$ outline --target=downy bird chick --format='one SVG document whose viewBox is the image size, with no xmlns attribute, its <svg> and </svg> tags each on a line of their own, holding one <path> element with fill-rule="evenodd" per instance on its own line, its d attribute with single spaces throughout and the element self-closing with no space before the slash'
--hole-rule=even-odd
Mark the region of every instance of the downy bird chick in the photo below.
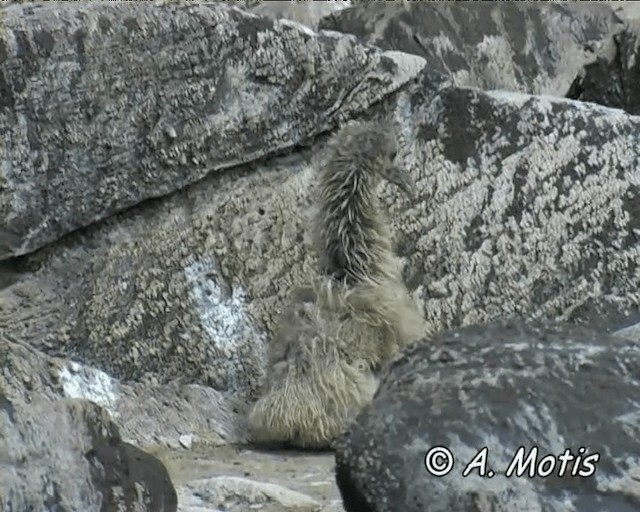
<svg viewBox="0 0 640 512">
<path fill-rule="evenodd" d="M 377 189 L 382 179 L 394 183 L 411 197 L 412 185 L 408 173 L 395 165 L 396 145 L 392 136 L 379 124 L 351 122 L 338 131 L 328 143 L 326 153 L 317 171 L 319 190 L 314 229 L 314 241 L 319 258 L 319 276 L 310 280 L 310 286 L 294 290 L 291 303 L 284 311 L 269 349 L 267 380 L 263 394 L 249 412 L 249 426 L 253 440 L 262 443 L 283 443 L 306 448 L 329 448 L 336 437 L 342 433 L 349 420 L 370 402 L 377 388 L 377 372 L 411 342 L 425 336 L 424 323 L 419 309 L 408 293 L 394 258 L 390 233 L 377 196 Z"/>
</svg>

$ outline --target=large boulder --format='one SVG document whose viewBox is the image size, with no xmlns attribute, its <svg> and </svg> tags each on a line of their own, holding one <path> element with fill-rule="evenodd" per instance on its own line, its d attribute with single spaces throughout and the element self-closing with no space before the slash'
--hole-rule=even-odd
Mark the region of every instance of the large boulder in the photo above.
<svg viewBox="0 0 640 512">
<path fill-rule="evenodd" d="M 637 205 L 640 198 L 640 119 L 621 111 L 558 98 L 497 91 L 485 92 L 471 88 L 443 87 L 432 100 L 421 101 L 427 84 L 420 82 L 399 93 L 394 113 L 401 127 L 401 151 L 405 164 L 412 169 L 417 185 L 416 200 L 409 208 L 391 204 L 399 254 L 406 259 L 406 278 L 423 304 L 427 319 L 439 332 L 454 326 L 482 323 L 504 315 L 542 319 L 592 323 L 611 332 L 640 320 L 637 289 L 640 284 L 640 218 Z"/>
<path fill-rule="evenodd" d="M 0 48 L 0 128 L 4 139 L 0 154 L 0 260 L 34 251 L 72 231 L 148 199 L 161 196 L 195 182 L 209 173 L 285 150 L 332 127 L 336 122 L 360 113 L 414 76 L 425 63 L 420 57 L 385 52 L 359 43 L 354 37 L 314 33 L 303 25 L 261 17 L 220 3 L 201 5 L 167 5 L 88 3 L 63 4 L 15 4 L 2 8 Z"/>
<path fill-rule="evenodd" d="M 400 160 L 411 172 L 417 185 L 413 204 L 391 187 L 380 190 L 383 206 L 388 208 L 406 280 L 433 330 L 484 322 L 503 315 L 578 322 L 597 321 L 603 329 L 614 330 L 638 322 L 639 220 L 637 216 L 640 120 L 621 111 L 560 99 L 447 87 L 437 90 L 426 72 L 420 80 L 370 111 L 370 117 L 391 115 L 399 129 Z M 62 353 L 125 381 L 155 379 L 162 384 L 178 379 L 232 393 L 259 389 L 264 375 L 265 348 L 292 286 L 306 285 L 317 269 L 309 238 L 309 216 L 313 202 L 313 170 L 309 163 L 323 146 L 321 140 L 310 149 L 204 179 L 201 183 L 72 235 L 21 262 L 17 282 L 2 292 L 6 302 L 0 327 L 22 341 L 50 353 Z"/>
<path fill-rule="evenodd" d="M 598 53 L 598 59 L 594 62 L 587 65 L 575 80 L 567 94 L 569 98 L 598 103 L 610 107 L 623 109 L 634 115 L 640 114 L 640 59 L 640 21 L 636 20 L 622 32 L 614 36 L 611 42 Z"/>
<path fill-rule="evenodd" d="M 175 512 L 177 508 L 177 495 L 166 469 L 157 458 L 122 440 L 107 411 L 92 402 L 81 400 L 64 400 L 52 401 L 43 398 L 35 399 L 29 403 L 9 400 L 0 388 L 0 507 L 4 510 L 39 510 L 52 512 L 58 510 L 80 510 L 88 512 L 114 511 L 133 512 Z"/>
<path fill-rule="evenodd" d="M 474 510 L 480 512 L 572 512 L 631 512 L 640 508 L 640 462 L 638 458 L 640 406 L 640 344 L 578 326 L 563 324 L 524 324 L 504 321 L 452 330 L 412 346 L 401 359 L 392 365 L 370 407 L 355 420 L 338 444 L 336 452 L 337 480 L 347 512 L 458 512 Z"/>
<path fill-rule="evenodd" d="M 319 28 L 355 34 L 361 40 L 388 50 L 396 50 L 422 56 L 427 60 L 430 69 L 450 77 L 456 86 L 475 86 L 485 89 L 504 89 L 523 93 L 565 95 L 582 66 L 595 60 L 598 50 L 625 27 L 608 4 L 590 5 L 585 2 L 566 3 L 460 2 L 356 2 L 353 7 L 333 13 L 320 21 Z"/>
</svg>

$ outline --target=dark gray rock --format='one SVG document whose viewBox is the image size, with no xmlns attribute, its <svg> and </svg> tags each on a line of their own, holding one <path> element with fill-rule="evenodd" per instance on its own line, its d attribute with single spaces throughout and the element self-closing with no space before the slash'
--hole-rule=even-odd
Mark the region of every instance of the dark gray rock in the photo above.
<svg viewBox="0 0 640 512">
<path fill-rule="evenodd" d="M 636 21 L 621 33 L 615 35 L 611 44 L 606 46 L 599 54 L 598 59 L 585 67 L 575 81 L 567 94 L 569 98 L 596 103 L 615 108 L 621 108 L 634 115 L 640 114 L 640 49 L 640 22 Z"/>
<path fill-rule="evenodd" d="M 317 35 L 304 26 L 263 18 L 220 3 L 201 5 L 153 5 L 74 2 L 67 4 L 13 4 L 2 9 L 0 51 L 0 129 L 3 134 L 3 148 L 0 154 L 0 260 L 33 251 L 74 230 L 148 199 L 175 191 L 213 172 L 285 150 L 368 108 L 412 77 L 425 64 L 419 57 L 385 53 L 357 42 L 353 36 Z"/>
<path fill-rule="evenodd" d="M 583 65 L 594 61 L 598 49 L 624 26 L 609 5 L 589 5 L 585 2 L 566 3 L 458 2 L 357 2 L 354 7 L 336 12 L 322 19 L 319 28 L 355 34 L 360 39 L 384 49 L 401 51 L 425 57 L 431 70 L 451 77 L 455 85 L 479 87 L 485 89 L 503 89 L 532 94 L 551 94 L 564 96 Z"/>
<path fill-rule="evenodd" d="M 640 508 L 640 461 L 637 456 L 640 443 L 640 344 L 577 326 L 497 322 L 482 326 L 472 326 L 444 333 L 410 347 L 402 358 L 392 365 L 370 407 L 358 417 L 338 444 L 336 454 L 337 480 L 347 512 L 467 512 L 473 510 L 479 512 L 633 512 Z M 439 446 L 449 449 L 455 461 L 452 470 L 444 476 L 436 477 L 426 471 L 427 452 Z M 530 467 L 526 461 L 533 448 L 537 449 L 537 463 L 550 472 L 548 477 L 505 475 L 521 446 L 525 473 Z M 463 478 L 466 465 L 486 446 L 486 476 L 480 476 L 480 465 Z M 568 459 L 561 477 L 562 460 L 550 461 L 568 450 L 581 459 Z M 571 476 L 574 470 L 585 476 Z M 547 463 L 541 460 L 551 453 Z"/>
<path fill-rule="evenodd" d="M 177 495 L 164 465 L 155 457 L 121 440 L 118 430 L 105 410 L 93 403 L 83 400 L 67 400 L 51 401 L 41 398 L 27 403 L 8 400 L 0 389 L 0 509 L 8 511 L 40 510 L 50 512 L 61 510 L 80 510 L 88 512 L 122 511 L 127 512 L 169 512 L 177 510 Z"/>
</svg>

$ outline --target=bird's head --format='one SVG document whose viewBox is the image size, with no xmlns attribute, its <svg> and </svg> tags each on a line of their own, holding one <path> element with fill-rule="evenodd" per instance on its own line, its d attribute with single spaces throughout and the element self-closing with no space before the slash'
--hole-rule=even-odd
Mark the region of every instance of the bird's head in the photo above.
<svg viewBox="0 0 640 512">
<path fill-rule="evenodd" d="M 394 184 L 410 198 L 415 198 L 415 184 L 408 170 L 396 164 L 397 146 L 394 134 L 391 130 L 387 131 L 380 125 L 371 130 L 371 136 L 369 141 L 371 154 L 376 155 L 376 170 L 380 178 Z"/>
</svg>

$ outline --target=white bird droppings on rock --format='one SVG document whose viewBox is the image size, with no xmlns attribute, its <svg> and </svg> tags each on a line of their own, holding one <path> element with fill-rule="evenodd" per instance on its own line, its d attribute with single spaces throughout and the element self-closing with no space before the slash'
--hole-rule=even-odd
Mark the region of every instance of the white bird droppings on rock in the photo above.
<svg viewBox="0 0 640 512">
<path fill-rule="evenodd" d="M 263 361 L 266 365 L 266 336 L 257 329 L 248 314 L 246 306 L 246 291 L 240 286 L 233 288 L 224 283 L 218 273 L 217 266 L 213 260 L 195 261 L 185 269 L 185 276 L 190 286 L 189 292 L 204 331 L 209 335 L 210 344 L 226 356 L 225 361 L 219 361 L 228 377 L 230 386 L 236 389 L 241 387 L 243 362 L 247 360 L 247 354 L 254 353 L 252 359 Z"/>
<path fill-rule="evenodd" d="M 116 403 L 118 399 L 118 382 L 102 371 L 91 367 L 85 366 L 73 361 L 69 361 L 59 372 L 58 376 L 62 385 L 65 396 L 71 398 L 87 399 L 103 407 L 108 410 L 112 417 L 117 417 L 116 407 Z"/>
</svg>

